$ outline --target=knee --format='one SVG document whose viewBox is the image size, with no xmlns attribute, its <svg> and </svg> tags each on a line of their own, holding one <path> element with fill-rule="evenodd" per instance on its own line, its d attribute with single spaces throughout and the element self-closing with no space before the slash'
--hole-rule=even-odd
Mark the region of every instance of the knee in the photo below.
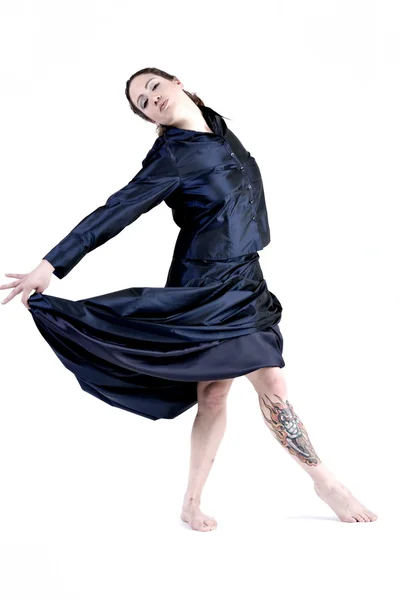
<svg viewBox="0 0 400 600">
<path fill-rule="evenodd" d="M 246 376 L 251 382 L 259 394 L 261 391 L 267 391 L 271 393 L 276 394 L 281 397 L 287 396 L 287 386 L 285 378 L 280 367 L 264 367 L 248 374 Z"/>
<path fill-rule="evenodd" d="M 224 379 L 226 380 L 206 381 L 202 381 L 198 382 L 198 406 L 199 410 L 212 411 L 218 411 L 225 407 L 228 393 L 234 379 Z"/>
</svg>

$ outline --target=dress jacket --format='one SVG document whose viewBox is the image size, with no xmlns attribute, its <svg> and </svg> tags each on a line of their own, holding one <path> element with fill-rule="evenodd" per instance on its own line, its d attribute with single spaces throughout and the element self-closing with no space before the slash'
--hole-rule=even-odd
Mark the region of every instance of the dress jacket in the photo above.
<svg viewBox="0 0 400 600">
<path fill-rule="evenodd" d="M 43 258 L 49 261 L 54 268 L 53 273 L 61 280 L 85 255 L 115 236 L 140 216 L 164 201 L 172 209 L 172 217 L 180 229 L 173 253 L 174 258 L 210 260 L 222 260 L 254 252 L 267 246 L 270 241 L 270 231 L 261 174 L 256 160 L 227 126 L 224 117 L 209 107 L 200 105 L 203 117 L 214 133 L 200 132 L 167 125 L 165 133 L 158 137 L 142 162 L 142 167 L 129 183 L 109 197 L 104 205 L 100 206 L 84 218 Z"/>
</svg>

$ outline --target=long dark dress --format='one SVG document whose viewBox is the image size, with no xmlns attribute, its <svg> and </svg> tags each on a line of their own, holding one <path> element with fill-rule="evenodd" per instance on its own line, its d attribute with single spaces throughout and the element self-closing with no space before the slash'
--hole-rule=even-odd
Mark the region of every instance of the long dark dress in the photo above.
<svg viewBox="0 0 400 600">
<path fill-rule="evenodd" d="M 35 292 L 28 299 L 31 314 L 39 331 L 66 368 L 72 372 L 83 390 L 111 405 L 151 419 L 174 418 L 197 403 L 197 381 L 234 378 L 267 366 L 284 367 L 282 335 L 279 328 L 282 307 L 277 297 L 269 291 L 260 266 L 258 251 L 271 241 L 260 172 L 255 161 L 226 125 L 223 117 L 208 107 L 201 106 L 202 113 L 214 134 L 169 127 L 164 135 L 159 137 L 143 162 L 143 168 L 125 187 L 111 196 L 105 204 L 86 217 L 44 257 L 55 267 L 54 274 L 61 279 L 90 251 L 104 243 L 145 212 L 164 201 L 171 207 L 175 222 L 181 227 L 164 287 L 134 287 L 76 301 Z"/>
</svg>

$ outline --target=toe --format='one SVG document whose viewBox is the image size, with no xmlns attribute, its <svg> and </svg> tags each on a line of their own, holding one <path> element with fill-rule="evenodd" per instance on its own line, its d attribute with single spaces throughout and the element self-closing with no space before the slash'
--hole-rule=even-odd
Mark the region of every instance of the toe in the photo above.
<svg viewBox="0 0 400 600">
<path fill-rule="evenodd" d="M 365 522 L 365 520 L 362 513 L 360 513 L 356 515 L 357 520 L 360 522 Z"/>
<path fill-rule="evenodd" d="M 370 518 L 368 512 L 365 511 L 362 513 L 362 517 L 363 515 L 365 521 L 368 522 L 370 521 Z"/>
<path fill-rule="evenodd" d="M 362 519 L 360 519 L 358 514 L 356 515 L 350 516 L 345 519 L 348 522 L 358 522 Z"/>
<path fill-rule="evenodd" d="M 348 522 L 350 523 L 357 522 L 357 521 L 354 517 L 350 516 L 342 516 L 344 517 L 340 517 L 340 520 L 344 522 Z"/>
</svg>

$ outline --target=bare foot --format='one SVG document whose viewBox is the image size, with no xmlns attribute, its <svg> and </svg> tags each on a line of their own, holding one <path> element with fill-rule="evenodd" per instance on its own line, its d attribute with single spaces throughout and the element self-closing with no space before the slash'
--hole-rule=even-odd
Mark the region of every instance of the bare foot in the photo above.
<svg viewBox="0 0 400 600">
<path fill-rule="evenodd" d="M 314 482 L 314 488 L 318 496 L 329 505 L 331 509 L 335 512 L 341 521 L 346 522 L 369 522 L 377 520 L 377 516 L 358 501 L 355 498 L 347 488 L 337 480 L 332 480 L 325 483 L 318 483 Z"/>
<path fill-rule="evenodd" d="M 200 509 L 199 504 L 190 503 L 185 501 L 183 505 L 182 511 L 180 515 L 182 520 L 188 523 L 194 530 L 202 531 L 211 531 L 217 527 L 217 521 L 213 518 L 203 513 Z"/>
</svg>

